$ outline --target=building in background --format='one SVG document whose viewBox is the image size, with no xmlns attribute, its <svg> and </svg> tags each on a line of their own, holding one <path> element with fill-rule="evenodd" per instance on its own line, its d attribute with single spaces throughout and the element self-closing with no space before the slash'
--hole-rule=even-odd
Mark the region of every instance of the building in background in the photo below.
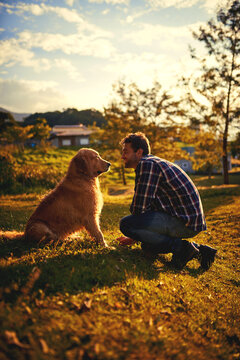
<svg viewBox="0 0 240 360">
<path fill-rule="evenodd" d="M 51 135 L 51 139 L 52 145 L 53 145 L 57 147 L 68 146 L 85 146 L 89 145 L 89 138 L 93 131 L 89 129 L 85 126 L 82 124 L 78 124 L 80 125 L 56 125 L 52 128 Z"/>
</svg>

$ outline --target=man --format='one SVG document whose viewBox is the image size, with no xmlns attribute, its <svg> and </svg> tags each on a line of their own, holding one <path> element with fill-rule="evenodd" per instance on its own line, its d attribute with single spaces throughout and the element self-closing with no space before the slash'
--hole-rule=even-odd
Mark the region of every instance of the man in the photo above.
<svg viewBox="0 0 240 360">
<path fill-rule="evenodd" d="M 150 154 L 150 148 L 149 141 L 143 133 L 138 132 L 127 136 L 121 141 L 122 149 L 122 157 L 126 168 L 131 168 L 135 169 L 136 176 L 135 181 L 135 191 L 130 209 L 131 215 L 122 218 L 120 222 L 120 230 L 126 236 L 118 238 L 121 245 L 130 245 L 136 242 L 140 241 L 143 250 L 154 254 L 163 253 L 174 253 L 170 264 L 178 269 L 182 269 L 191 259 L 198 258 L 204 270 L 208 270 L 214 260 L 217 251 L 211 247 L 184 240 L 181 238 L 191 238 L 195 236 L 200 232 L 207 229 L 201 201 L 198 191 L 192 181 L 182 169 L 173 163 Z"/>
</svg>

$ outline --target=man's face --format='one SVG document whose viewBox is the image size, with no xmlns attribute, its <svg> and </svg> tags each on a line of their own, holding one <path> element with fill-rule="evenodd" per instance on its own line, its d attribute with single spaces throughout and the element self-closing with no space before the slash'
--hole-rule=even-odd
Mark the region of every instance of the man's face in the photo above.
<svg viewBox="0 0 240 360">
<path fill-rule="evenodd" d="M 130 143 L 125 143 L 122 148 L 122 158 L 124 162 L 125 166 L 125 168 L 132 168 L 136 169 L 137 165 L 140 160 L 141 159 L 143 150 L 141 149 L 139 149 L 136 153 L 132 148 Z"/>
</svg>

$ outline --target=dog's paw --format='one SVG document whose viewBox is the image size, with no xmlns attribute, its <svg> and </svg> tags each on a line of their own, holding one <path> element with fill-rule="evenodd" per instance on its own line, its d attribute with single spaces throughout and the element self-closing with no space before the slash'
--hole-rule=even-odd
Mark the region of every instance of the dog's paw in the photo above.
<svg viewBox="0 0 240 360">
<path fill-rule="evenodd" d="M 105 244 L 104 242 L 103 247 L 109 250 L 115 250 L 116 248 L 114 246 L 108 245 L 106 242 Z"/>
</svg>

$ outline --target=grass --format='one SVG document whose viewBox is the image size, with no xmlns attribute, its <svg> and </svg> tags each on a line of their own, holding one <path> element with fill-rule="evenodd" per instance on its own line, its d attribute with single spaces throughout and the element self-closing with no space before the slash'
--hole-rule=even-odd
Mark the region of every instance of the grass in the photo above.
<svg viewBox="0 0 240 360">
<path fill-rule="evenodd" d="M 83 232 L 76 236 L 63 242 L 56 247 L 30 248 L 16 241 L 0 241 L 0 285 L 0 321 L 1 325 L 0 342 L 0 359 L 71 359 L 172 359 L 176 360 L 199 359 L 238 359 L 240 355 L 239 271 L 238 266 L 239 248 L 240 186 L 226 187 L 211 187 L 200 190 L 207 217 L 208 231 L 198 235 L 196 241 L 214 246 L 219 250 L 216 261 L 208 272 L 202 273 L 196 260 L 191 261 L 183 271 L 174 271 L 167 266 L 171 255 L 163 255 L 152 261 L 144 257 L 138 244 L 130 248 L 119 247 L 115 240 L 120 234 L 118 227 L 119 219 L 128 214 L 131 197 L 131 187 L 112 187 L 104 194 L 105 202 L 101 219 L 101 226 L 108 243 L 115 246 L 115 250 L 99 248 L 91 242 L 87 234 Z M 0 228 L 6 230 L 23 230 L 27 219 L 41 196 L 35 193 L 18 195 L 2 195 L 0 199 Z"/>
<path fill-rule="evenodd" d="M 204 176 L 193 176 L 194 181 L 199 187 L 207 219 L 208 230 L 197 236 L 196 242 L 210 245 L 218 249 L 217 259 L 209 271 L 202 273 L 196 260 L 191 261 L 183 271 L 175 271 L 169 268 L 170 255 L 160 255 L 155 259 L 145 258 L 138 244 L 128 248 L 119 247 L 115 239 L 121 234 L 118 227 L 119 219 L 128 214 L 134 185 L 133 173 L 127 175 L 129 185 L 123 186 L 115 174 L 111 173 L 100 178 L 105 202 L 101 218 L 101 227 L 108 243 L 115 246 L 115 250 L 104 249 L 93 244 L 86 232 L 82 232 L 56 246 L 30 247 L 18 241 L 0 241 L 0 359 L 37 359 L 62 360 L 88 359 L 111 360 L 125 359 L 202 360 L 209 359 L 234 360 L 240 358 L 239 303 L 239 262 L 240 174 L 230 174 L 230 186 L 222 186 L 222 176 L 214 176 L 210 179 Z M 16 189 L 15 194 L 0 194 L 0 229 L 23 231 L 27 220 L 43 194 L 48 188 L 44 182 L 45 174 L 52 170 L 53 185 L 55 176 L 65 172 L 70 159 L 75 153 L 76 149 L 51 149 L 46 153 L 28 149 L 16 158 L 18 167 L 31 175 L 34 168 L 39 169 L 38 182 L 31 178 Z"/>
</svg>

